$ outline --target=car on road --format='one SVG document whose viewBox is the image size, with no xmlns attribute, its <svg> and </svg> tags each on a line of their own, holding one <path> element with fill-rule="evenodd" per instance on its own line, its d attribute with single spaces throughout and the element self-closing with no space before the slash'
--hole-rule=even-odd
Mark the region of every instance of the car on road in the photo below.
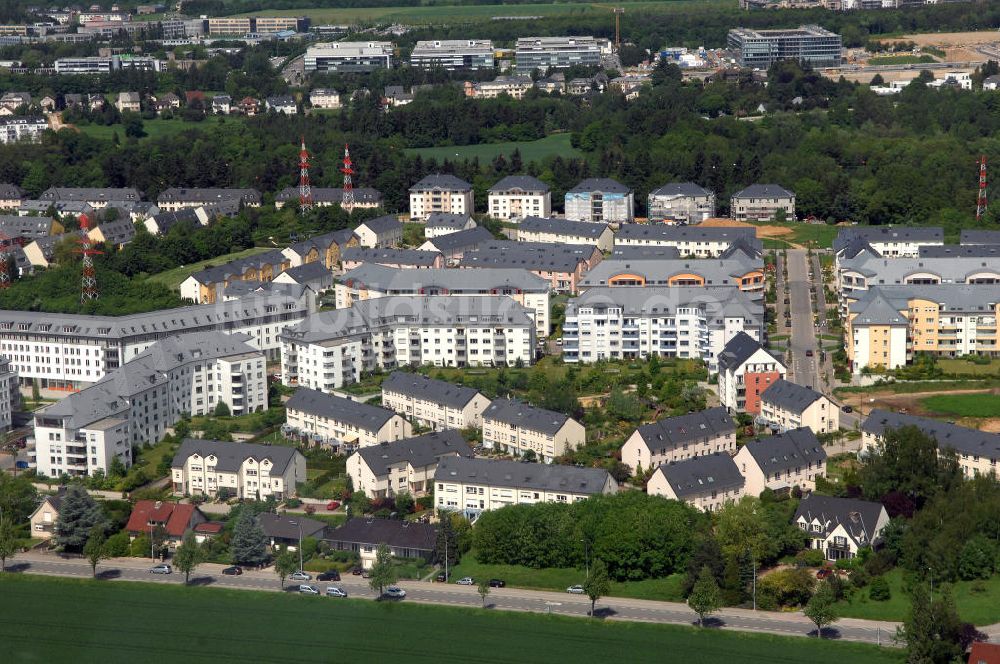
<svg viewBox="0 0 1000 664">
<path fill-rule="evenodd" d="M 436 575 L 435 580 L 437 582 L 446 582 L 447 580 L 445 573 L 444 574 L 443 572 Z"/>
<path fill-rule="evenodd" d="M 502 588 L 506 585 L 504 580 L 495 578 L 489 580 L 489 587 L 494 588 Z"/>
<path fill-rule="evenodd" d="M 305 584 L 301 584 L 298 588 L 299 594 L 315 595 L 319 595 L 320 593 L 317 587 L 311 585 Z"/>
<path fill-rule="evenodd" d="M 854 409 L 853 408 L 852 406 L 848 405 L 844 405 L 841 410 L 845 413 L 852 413 Z"/>
<path fill-rule="evenodd" d="M 474 585 L 474 581 L 472 577 L 464 577 L 455 582 L 459 585 L 464 585 L 469 586 Z"/>
<path fill-rule="evenodd" d="M 326 509 L 329 511 L 333 511 L 337 510 L 340 506 L 340 502 L 336 501 L 331 501 L 327 504 Z"/>
<path fill-rule="evenodd" d="M 805 352 L 806 357 L 813 357 L 814 355 L 814 353 L 812 349 L 807 349 Z"/>
<path fill-rule="evenodd" d="M 568 587 L 566 590 L 567 593 L 574 594 L 585 594 L 584 586 L 578 584 Z"/>
<path fill-rule="evenodd" d="M 348 598 L 348 595 L 345 591 L 338 587 L 332 586 L 326 587 L 326 595 L 332 597 Z"/>
<path fill-rule="evenodd" d="M 406 596 L 406 592 L 401 588 L 397 586 L 390 586 L 385 589 L 383 594 L 385 597 L 397 599 L 401 599 Z"/>
<path fill-rule="evenodd" d="M 290 576 L 291 581 L 308 581 L 312 579 L 311 575 L 301 570 L 293 572 Z"/>
<path fill-rule="evenodd" d="M 241 567 L 234 565 L 235 566 L 230 566 L 223 569 L 222 572 L 223 575 L 228 575 L 237 576 L 242 575 L 243 571 Z"/>
<path fill-rule="evenodd" d="M 352 568 L 351 573 L 353 575 L 358 576 L 362 575 L 363 570 L 360 566 L 356 566 Z"/>
<path fill-rule="evenodd" d="M 317 581 L 341 581 L 341 576 L 337 570 L 329 570 L 319 574 L 317 577 Z"/>
<path fill-rule="evenodd" d="M 154 574 L 172 574 L 172 569 L 169 564 L 157 564 L 149 570 L 149 573 Z"/>
<path fill-rule="evenodd" d="M 785 321 L 785 326 L 786 328 L 790 328 L 792 327 L 792 323 L 790 319 L 789 319 Z"/>
</svg>

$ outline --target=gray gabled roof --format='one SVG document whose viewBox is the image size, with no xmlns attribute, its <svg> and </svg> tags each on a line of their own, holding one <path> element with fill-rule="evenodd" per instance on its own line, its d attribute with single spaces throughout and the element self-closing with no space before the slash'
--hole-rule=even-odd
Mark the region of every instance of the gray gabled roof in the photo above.
<svg viewBox="0 0 1000 664">
<path fill-rule="evenodd" d="M 464 227 L 472 218 L 469 214 L 464 214 L 435 212 L 429 215 L 425 223 L 425 228 L 447 228 L 464 229 Z"/>
<path fill-rule="evenodd" d="M 316 390 L 300 387 L 285 404 L 286 409 L 296 410 L 350 424 L 364 431 L 377 432 L 397 414 L 390 410 L 345 398 L 327 394 Z"/>
<path fill-rule="evenodd" d="M 770 385 L 761 395 L 761 400 L 793 413 L 800 414 L 815 402 L 824 396 L 820 393 L 810 388 L 793 383 L 784 379 L 779 379 Z"/>
<path fill-rule="evenodd" d="M 858 314 L 852 320 L 853 326 L 864 325 L 885 325 L 904 326 L 908 325 L 908 319 L 901 314 L 899 309 L 891 304 L 882 294 L 880 289 L 876 288 L 869 291 L 865 298 L 849 305 L 850 311 Z"/>
<path fill-rule="evenodd" d="M 431 266 L 441 256 L 440 252 L 411 249 L 385 248 L 348 247 L 341 251 L 341 262 L 354 262 L 376 264 Z"/>
<path fill-rule="evenodd" d="M 1000 230 L 965 229 L 960 231 L 960 245 L 974 245 L 978 244 L 993 245 L 1000 245 Z"/>
<path fill-rule="evenodd" d="M 133 188 L 103 188 L 81 187 L 51 187 L 40 195 L 38 199 L 50 202 L 55 201 L 73 201 L 77 202 L 88 201 L 136 201 L 142 199 L 139 191 Z"/>
<path fill-rule="evenodd" d="M 652 423 L 642 425 L 636 430 L 649 450 L 671 449 L 687 444 L 736 432 L 736 424 L 725 408 L 718 406 L 704 410 L 668 418 Z"/>
<path fill-rule="evenodd" d="M 314 202 L 318 203 L 325 202 L 340 203 L 343 198 L 343 188 L 311 187 L 311 192 Z M 379 191 L 373 188 L 357 187 L 352 189 L 355 202 L 372 203 L 381 203 L 383 196 Z M 287 202 L 299 200 L 300 192 L 299 187 L 286 187 L 275 195 L 275 201 Z"/>
<path fill-rule="evenodd" d="M 692 182 L 685 182 L 681 183 L 669 183 L 657 188 L 650 192 L 649 196 L 680 197 L 704 197 L 711 196 L 712 192 Z"/>
<path fill-rule="evenodd" d="M 385 215 L 367 220 L 359 224 L 358 228 L 364 227 L 377 234 L 388 233 L 401 230 L 402 224 L 395 215 Z"/>
<path fill-rule="evenodd" d="M 938 227 L 904 226 L 883 225 L 881 226 L 855 226 L 845 227 L 840 230 L 833 243 L 834 252 L 839 254 L 857 240 L 867 243 L 905 242 L 915 242 L 943 244 L 943 229 Z"/>
<path fill-rule="evenodd" d="M 194 439 L 185 439 L 173 459 L 171 468 L 182 468 L 189 457 L 196 454 L 202 457 L 214 456 L 218 459 L 214 467 L 221 472 L 236 472 L 248 458 L 260 461 L 266 459 L 270 461 L 274 472 L 283 473 L 296 457 L 302 455 L 295 448 L 281 445 L 265 445 L 249 443 Z"/>
<path fill-rule="evenodd" d="M 196 202 L 233 201 L 258 204 L 262 201 L 260 192 L 252 188 L 182 188 L 172 187 L 163 191 L 158 197 L 158 202 L 162 203 L 169 202 Z"/>
<path fill-rule="evenodd" d="M 918 250 L 918 257 L 923 258 L 945 258 L 952 257 L 991 258 L 995 259 L 1000 258 L 1000 244 L 970 244 L 968 245 L 921 245 Z"/>
<path fill-rule="evenodd" d="M 850 536 L 860 545 L 870 545 L 879 538 L 874 531 L 881 515 L 885 509 L 881 503 L 811 493 L 802 499 L 793 517 L 793 523 L 799 522 L 800 518 L 810 525 L 816 520 L 824 529 L 818 533 L 810 528 L 808 532 L 813 536 L 820 533 L 825 537 L 831 534 L 837 527 L 842 525 Z"/>
<path fill-rule="evenodd" d="M 476 395 L 480 394 L 478 390 L 431 378 L 419 374 L 396 371 L 384 380 L 381 386 L 382 390 L 397 393 L 453 408 L 464 408 Z"/>
<path fill-rule="evenodd" d="M 474 251 L 466 252 L 460 261 L 460 267 L 521 268 L 521 269 L 571 273 L 576 271 L 581 264 L 591 259 L 597 251 L 595 245 L 561 244 L 534 242 L 519 242 L 492 240 L 482 244 Z"/>
<path fill-rule="evenodd" d="M 776 184 L 753 184 L 733 194 L 732 199 L 749 198 L 753 199 L 784 198 L 791 198 L 795 195 L 790 191 Z"/>
<path fill-rule="evenodd" d="M 300 536 L 322 538 L 326 531 L 327 525 L 323 522 L 300 515 L 288 516 L 283 514 L 281 515 L 265 511 L 257 516 L 258 522 L 262 530 L 267 537 L 277 538 L 287 540 L 297 540 Z"/>
<path fill-rule="evenodd" d="M 51 235 L 53 230 L 53 220 L 46 216 L 0 215 L 0 233 L 11 239 L 18 238 L 26 238 L 35 239 Z M 0 193 L 0 198 L 5 197 Z"/>
<path fill-rule="evenodd" d="M 480 226 L 479 226 L 432 238 L 428 240 L 439 252 L 446 253 L 455 251 L 460 249 L 465 250 L 477 247 L 481 244 L 494 240 L 493 235 L 487 229 Z"/>
<path fill-rule="evenodd" d="M 425 177 L 410 188 L 409 192 L 424 192 L 437 190 L 452 191 L 471 191 L 472 187 L 469 183 L 453 175 L 447 174 L 433 174 Z"/>
<path fill-rule="evenodd" d="M 416 468 L 426 467 L 437 462 L 441 457 L 453 455 L 473 457 L 471 449 L 460 432 L 456 430 L 443 430 L 392 442 L 386 442 L 361 448 L 357 453 L 376 477 L 386 475 L 393 464 L 407 463 Z"/>
<path fill-rule="evenodd" d="M 762 301 L 750 299 L 746 293 L 730 286 L 676 286 L 672 287 L 654 286 L 639 288 L 605 287 L 590 287 L 580 296 L 569 300 L 566 306 L 566 316 L 575 316 L 581 307 L 591 307 L 598 311 L 605 311 L 610 308 L 620 308 L 625 315 L 647 316 L 674 315 L 678 308 L 686 307 L 703 309 L 709 318 L 738 317 L 757 322 L 763 319 L 763 306 Z"/>
<path fill-rule="evenodd" d="M 560 218 L 548 218 L 529 216 L 523 219 L 518 225 L 518 231 L 548 233 L 561 235 L 585 237 L 596 240 L 600 238 L 609 228 L 608 224 L 576 221 Z"/>
<path fill-rule="evenodd" d="M 436 546 L 437 532 L 435 525 L 394 519 L 364 518 L 353 518 L 334 530 L 327 532 L 326 541 L 363 545 L 374 545 L 385 544 L 393 548 L 432 552 Z"/>
<path fill-rule="evenodd" d="M 726 452 L 717 452 L 659 466 L 656 471 L 662 473 L 679 500 L 713 491 L 722 492 L 742 487 L 745 481 L 732 457 Z"/>
<path fill-rule="evenodd" d="M 588 193 L 593 192 L 626 194 L 631 192 L 630 188 L 610 178 L 588 178 L 580 182 L 574 187 L 566 192 L 569 193 Z"/>
<path fill-rule="evenodd" d="M 328 276 L 332 281 L 332 273 L 322 261 L 312 261 L 314 262 L 304 264 L 286 269 L 282 274 L 287 274 L 297 283 L 302 283 L 322 279 Z"/>
<path fill-rule="evenodd" d="M 883 435 L 886 429 L 896 429 L 907 426 L 914 426 L 935 439 L 940 449 L 951 448 L 962 454 L 970 454 L 1000 460 L 1000 434 L 981 431 L 930 418 L 876 409 L 872 411 L 862 424 L 862 431 L 878 436 Z"/>
<path fill-rule="evenodd" d="M 623 274 L 639 275 L 645 279 L 645 287 L 669 285 L 673 277 L 685 274 L 696 274 L 704 278 L 706 285 L 721 285 L 738 286 L 741 278 L 754 271 L 758 271 L 763 275 L 764 265 L 761 259 L 749 259 L 739 253 L 740 258 L 732 259 L 712 258 L 714 259 L 636 260 L 607 259 L 598 264 L 587 273 L 581 282 L 581 287 L 603 286 L 608 284 L 609 280 Z"/>
<path fill-rule="evenodd" d="M 488 190 L 489 193 L 499 193 L 513 191 L 520 191 L 534 193 L 544 193 L 550 190 L 548 185 L 535 177 L 520 175 L 511 175 L 503 178 Z"/>
<path fill-rule="evenodd" d="M 24 198 L 25 193 L 19 186 L 9 183 L 0 183 L 0 199 L 8 200 Z"/>
<path fill-rule="evenodd" d="M 555 435 L 571 418 L 561 413 L 535 407 L 514 399 L 499 398 L 491 402 L 483 414 L 483 420 L 494 420 L 529 430 L 539 432 L 548 435 Z"/>
<path fill-rule="evenodd" d="M 809 463 L 819 463 L 826 460 L 828 454 L 809 427 L 801 427 L 784 433 L 750 441 L 744 445 L 765 475 L 770 476 L 793 469 L 806 467 Z"/>
<path fill-rule="evenodd" d="M 462 270 L 443 268 L 429 268 L 417 270 L 388 267 L 376 264 L 364 264 L 345 273 L 337 279 L 338 283 L 361 286 L 390 295 L 419 295 L 439 288 L 450 294 L 475 294 L 479 295 L 502 294 L 502 289 L 515 289 L 528 292 L 547 293 L 550 287 L 550 282 L 524 269 L 489 269 L 469 268 Z"/>
<path fill-rule="evenodd" d="M 553 464 L 543 464 L 514 461 L 479 459 L 459 457 L 444 457 L 439 461 L 435 475 L 435 482 L 454 482 L 545 491 L 561 491 L 578 494 L 601 494 L 611 478 L 606 470 Z"/>
<path fill-rule="evenodd" d="M 648 260 L 653 259 L 674 260 L 680 258 L 680 252 L 677 247 L 666 245 L 617 245 L 613 248 L 610 259 L 617 259 Z"/>
</svg>

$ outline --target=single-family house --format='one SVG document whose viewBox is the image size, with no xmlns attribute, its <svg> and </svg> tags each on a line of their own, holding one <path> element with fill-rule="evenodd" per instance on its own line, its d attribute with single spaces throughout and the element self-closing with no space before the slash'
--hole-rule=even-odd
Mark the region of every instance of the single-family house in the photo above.
<svg viewBox="0 0 1000 664">
<path fill-rule="evenodd" d="M 185 535 L 200 523 L 208 520 L 196 505 L 153 500 L 138 500 L 133 508 L 125 529 L 132 540 L 142 535 L 146 535 L 155 538 L 162 533 L 167 548 L 174 549 L 181 544 Z"/>
<path fill-rule="evenodd" d="M 407 559 L 420 558 L 428 562 L 433 559 L 437 538 L 437 531 L 435 525 L 392 519 L 364 518 L 352 518 L 341 526 L 329 532 L 325 539 L 331 550 L 355 552 L 359 554 L 363 569 L 370 569 L 374 563 L 377 549 L 381 545 L 388 545 L 391 555 L 396 558 Z"/>
<path fill-rule="evenodd" d="M 885 507 L 879 503 L 850 498 L 810 494 L 802 499 L 793 517 L 793 524 L 809 536 L 809 548 L 823 551 L 825 558 L 831 561 L 855 558 L 862 548 L 874 548 L 881 543 L 881 534 L 890 520 Z"/>
<path fill-rule="evenodd" d="M 371 248 L 384 248 L 397 246 L 402 242 L 403 232 L 402 224 L 395 215 L 385 215 L 372 219 L 366 220 L 353 230 L 358 237 L 360 246 Z"/>
</svg>

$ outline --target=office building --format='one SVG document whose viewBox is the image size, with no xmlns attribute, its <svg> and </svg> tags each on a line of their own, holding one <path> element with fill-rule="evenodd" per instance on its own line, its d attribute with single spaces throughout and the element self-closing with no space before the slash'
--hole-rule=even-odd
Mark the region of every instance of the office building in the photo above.
<svg viewBox="0 0 1000 664">
<path fill-rule="evenodd" d="M 469 40 L 442 40 L 418 41 L 411 54 L 410 61 L 412 67 L 425 69 L 442 68 L 450 71 L 470 69 L 489 69 L 494 67 L 494 52 L 492 42 L 488 40 L 467 39 Z"/>
<path fill-rule="evenodd" d="M 529 73 L 536 69 L 544 72 L 549 69 L 564 69 L 575 66 L 601 66 L 601 47 L 593 36 L 570 36 L 568 37 L 526 37 L 517 39 L 515 54 L 515 66 L 518 72 Z"/>
<path fill-rule="evenodd" d="M 841 36 L 815 25 L 808 25 L 793 29 L 760 30 L 745 28 L 736 28 L 729 31 L 727 39 L 727 47 L 734 53 L 739 66 L 766 71 L 773 64 L 781 60 L 794 60 L 806 65 L 816 68 L 839 67 L 842 62 L 842 41 Z"/>
<path fill-rule="evenodd" d="M 304 58 L 304 67 L 306 72 L 358 72 L 362 73 L 391 68 L 393 63 L 394 46 L 389 42 L 334 42 L 320 43 L 307 48 Z"/>
</svg>

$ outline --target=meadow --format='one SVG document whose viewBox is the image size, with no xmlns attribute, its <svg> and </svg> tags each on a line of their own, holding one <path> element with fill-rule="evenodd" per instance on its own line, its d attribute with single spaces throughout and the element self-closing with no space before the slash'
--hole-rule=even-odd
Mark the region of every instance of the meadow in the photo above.
<svg viewBox="0 0 1000 664">
<path fill-rule="evenodd" d="M 463 146 L 452 146 L 421 148 L 412 148 L 404 151 L 409 155 L 419 154 L 423 159 L 435 158 L 439 163 L 447 159 L 454 161 L 478 158 L 481 164 L 486 164 L 502 153 L 508 159 L 515 150 L 520 150 L 523 162 L 539 161 L 545 158 L 558 155 L 567 158 L 582 157 L 581 153 L 571 146 L 569 133 L 559 133 L 534 141 L 526 141 L 478 144 Z"/>
</svg>

